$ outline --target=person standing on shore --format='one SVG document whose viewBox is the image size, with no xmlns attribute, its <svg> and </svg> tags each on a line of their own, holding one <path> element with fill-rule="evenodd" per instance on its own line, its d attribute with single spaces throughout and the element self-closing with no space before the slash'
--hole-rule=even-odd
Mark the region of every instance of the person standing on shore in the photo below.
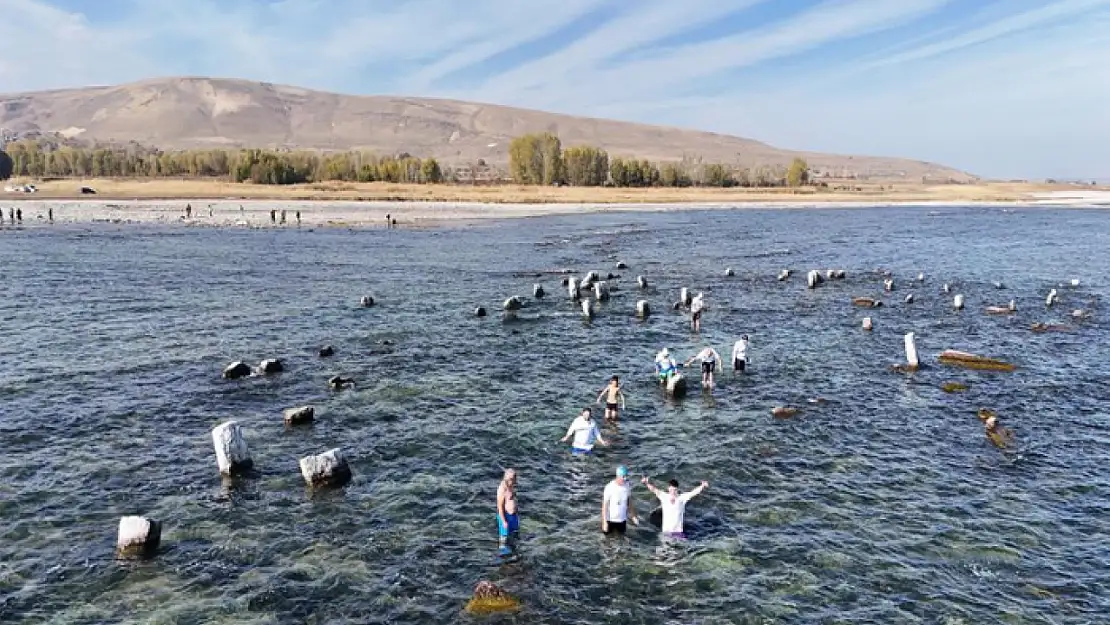
<svg viewBox="0 0 1110 625">
<path fill-rule="evenodd" d="M 601 510 L 602 521 L 601 526 L 602 532 L 606 534 L 615 533 L 625 533 L 629 518 L 637 526 L 639 521 L 631 496 L 632 484 L 627 480 L 628 472 L 626 467 L 622 465 L 616 469 L 616 477 L 605 486 Z"/>
<path fill-rule="evenodd" d="M 679 493 L 679 485 L 677 479 L 671 479 L 666 492 L 661 491 L 652 485 L 648 477 L 644 476 L 641 481 L 660 500 L 662 516 L 661 529 L 664 536 L 675 538 L 684 539 L 684 515 L 686 503 L 708 487 L 708 482 L 704 481 L 696 488 L 686 493 Z"/>
<path fill-rule="evenodd" d="M 387 214 L 385 218 L 387 228 L 389 228 L 391 224 L 391 215 Z"/>
<path fill-rule="evenodd" d="M 297 210 L 295 214 L 297 223 L 298 226 L 302 225 L 301 224 L 301 214 L 300 210 Z"/>
<path fill-rule="evenodd" d="M 53 223 L 54 221 L 53 208 L 51 207 L 49 208 L 48 209 L 48 219 L 49 223 Z"/>
<path fill-rule="evenodd" d="M 286 209 L 282 208 L 280 218 L 280 224 L 285 226 L 286 222 Z"/>
<path fill-rule="evenodd" d="M 276 209 L 271 209 L 270 213 L 271 221 L 272 224 L 276 224 Z"/>
<path fill-rule="evenodd" d="M 14 210 L 14 208 L 10 207 L 9 210 L 9 221 L 14 225 L 15 221 Z"/>
<path fill-rule="evenodd" d="M 625 401 L 622 389 L 620 385 L 618 376 L 613 375 L 608 384 L 601 392 L 598 396 L 596 403 L 600 403 L 602 398 L 607 395 L 605 417 L 607 419 L 616 419 L 618 416 L 618 408 L 623 410 L 625 407 Z"/>
<path fill-rule="evenodd" d="M 692 328 L 695 333 L 700 332 L 700 319 L 706 307 L 703 293 L 699 292 L 693 299 L 691 303 L 691 316 Z"/>
<path fill-rule="evenodd" d="M 586 407 L 574 420 L 568 429 L 566 435 L 559 441 L 565 443 L 573 434 L 572 455 L 587 455 L 592 453 L 595 441 L 605 446 L 610 445 L 601 435 L 596 421 L 592 419 L 592 411 Z"/>
<path fill-rule="evenodd" d="M 17 222 L 21 224 L 23 219 L 22 213 L 22 209 L 17 209 L 16 212 L 16 218 Z"/>
<path fill-rule="evenodd" d="M 507 549 L 509 540 L 519 532 L 519 514 L 515 489 L 517 482 L 516 471 L 509 467 L 504 473 L 502 480 L 498 488 L 497 499 L 497 516 L 499 536 L 499 541 L 503 551 Z"/>
<path fill-rule="evenodd" d="M 186 219 L 192 218 L 191 217 L 191 211 L 192 211 L 190 202 L 189 204 L 188 202 L 185 208 L 185 215 Z"/>
<path fill-rule="evenodd" d="M 734 345 L 732 352 L 732 366 L 734 372 L 742 372 L 746 370 L 748 360 L 747 355 L 747 351 L 749 343 L 748 335 L 744 334 Z"/>
</svg>

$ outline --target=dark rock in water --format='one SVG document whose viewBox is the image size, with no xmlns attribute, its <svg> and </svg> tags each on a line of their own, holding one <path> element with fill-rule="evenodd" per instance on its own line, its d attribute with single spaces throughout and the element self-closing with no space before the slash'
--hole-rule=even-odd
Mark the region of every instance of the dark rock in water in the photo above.
<svg viewBox="0 0 1110 625">
<path fill-rule="evenodd" d="M 607 275 L 607 279 L 610 280 L 617 279 L 621 276 L 612 273 L 608 273 Z"/>
<path fill-rule="evenodd" d="M 312 422 L 314 419 L 314 406 L 303 406 L 301 407 L 287 409 L 283 411 L 283 420 L 288 425 L 298 425 Z"/>
<path fill-rule="evenodd" d="M 251 367 L 242 361 L 236 361 L 227 366 L 223 371 L 222 376 L 226 379 L 237 379 L 251 375 Z"/>
<path fill-rule="evenodd" d="M 302 476 L 310 486 L 341 486 L 350 481 L 352 474 L 347 460 L 339 448 L 333 448 L 323 453 L 302 458 L 299 462 Z"/>
<path fill-rule="evenodd" d="M 484 307 L 478 306 L 474 311 L 474 315 L 478 317 L 484 317 L 487 315 L 487 311 Z"/>
<path fill-rule="evenodd" d="M 335 351 L 333 346 L 329 345 L 325 345 L 319 349 L 319 357 L 329 357 L 334 355 Z"/>
<path fill-rule="evenodd" d="M 351 378 L 346 378 L 339 376 L 334 376 L 328 380 L 329 387 L 334 390 L 341 390 L 350 387 L 354 385 L 354 380 Z"/>
<path fill-rule="evenodd" d="M 259 366 L 260 371 L 266 374 L 278 373 L 284 371 L 284 365 L 282 361 L 278 359 L 266 359 L 261 362 Z"/>
<path fill-rule="evenodd" d="M 374 306 L 375 302 L 374 297 L 366 295 L 360 298 L 360 307 L 370 307 Z"/>
<path fill-rule="evenodd" d="M 672 309 L 678 311 L 676 310 L 681 310 L 683 306 L 681 302 L 674 302 L 672 305 Z"/>
<path fill-rule="evenodd" d="M 376 342 L 380 345 L 386 346 L 390 346 L 394 345 L 394 341 L 393 341 L 389 339 L 383 339 Z"/>
<path fill-rule="evenodd" d="M 623 262 L 618 262 L 615 267 L 619 270 L 624 270 L 628 268 L 627 264 Z"/>
<path fill-rule="evenodd" d="M 569 278 L 567 277 L 563 277 L 561 281 L 561 286 L 566 287 L 569 285 Z"/>
</svg>

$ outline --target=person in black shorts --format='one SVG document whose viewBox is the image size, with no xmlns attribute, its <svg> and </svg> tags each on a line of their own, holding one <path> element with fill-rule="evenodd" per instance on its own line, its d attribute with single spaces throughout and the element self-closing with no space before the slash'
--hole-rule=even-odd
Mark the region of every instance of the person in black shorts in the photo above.
<svg viewBox="0 0 1110 625">
<path fill-rule="evenodd" d="M 695 360 L 701 360 L 702 384 L 703 388 L 710 389 L 714 386 L 714 372 L 718 363 L 721 363 L 721 356 L 710 346 L 706 346 L 703 350 L 686 362 L 685 365 L 688 366 Z"/>
<path fill-rule="evenodd" d="M 611 377 L 608 385 L 603 389 L 597 398 L 596 403 L 600 403 L 603 397 L 606 397 L 606 402 L 605 419 L 616 419 L 618 416 L 618 408 L 624 409 L 625 405 L 625 401 L 622 389 L 619 383 L 619 377 L 615 375 Z"/>
</svg>

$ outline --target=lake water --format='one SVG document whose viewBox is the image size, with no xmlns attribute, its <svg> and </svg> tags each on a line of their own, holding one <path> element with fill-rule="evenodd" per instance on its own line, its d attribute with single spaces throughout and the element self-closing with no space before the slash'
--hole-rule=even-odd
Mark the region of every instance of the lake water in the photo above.
<svg viewBox="0 0 1110 625">
<path fill-rule="evenodd" d="M 1110 264 L 1110 213 L 1083 209 L 914 208 L 625 213 L 521 220 L 433 230 L 244 230 L 94 224 L 0 230 L 0 442 L 0 621 L 18 623 L 692 623 L 1075 624 L 1104 622 L 1110 612 L 1110 438 L 1106 373 L 1110 341 L 1104 308 Z M 688 506 L 686 543 L 663 542 L 649 525 L 612 539 L 598 532 L 601 491 L 620 462 L 661 486 L 675 476 L 685 489 L 707 479 L 711 486 Z M 653 355 L 664 345 L 685 360 L 708 341 L 725 357 L 741 333 L 751 335 L 750 372 L 722 375 L 714 392 L 667 401 L 651 379 Z M 557 442 L 578 410 L 592 402 L 611 373 L 623 376 L 628 411 L 601 431 L 614 445 L 582 459 Z M 209 430 L 231 417 L 243 424 L 259 475 L 225 482 L 217 473 Z M 613 298 L 586 324 L 550 270 L 619 272 Z M 523 534 L 515 558 L 497 557 L 495 495 L 501 471 L 510 465 L 518 470 Z M 113 556 L 118 518 L 145 514 L 164 521 L 161 551 L 149 560 L 117 561 Z M 298 458 L 338 446 L 350 457 L 354 479 L 342 489 L 310 490 L 298 473 Z M 475 620 L 461 611 L 477 581 L 500 583 L 523 602 L 517 614 Z M 947 347 L 1003 358 L 1019 365 L 1012 373 L 965 371 L 939 366 L 935 355 Z M 705 291 L 710 305 L 700 338 L 670 306 L 682 286 Z M 993 408 L 1017 434 L 1021 451 L 1008 455 L 988 444 L 975 412 Z M 232 382 L 219 377 L 227 362 L 284 358 L 286 373 Z M 893 372 L 907 331 L 914 331 L 925 368 L 912 376 Z M 315 426 L 287 430 L 280 410 L 309 402 L 318 408 Z M 849 277 L 808 291 L 804 271 L 843 267 Z M 515 320 L 501 319 L 500 303 L 514 293 L 527 303 Z M 339 373 L 357 379 L 355 390 L 329 392 L 325 380 Z M 643 323 L 632 314 L 637 298 L 649 299 L 656 313 Z M 1031 333 L 1039 321 L 1070 324 L 1074 332 Z M 850 297 L 883 297 L 879 310 L 853 309 Z M 1015 299 L 1018 313 L 990 316 L 983 309 Z M 771 417 L 776 404 L 804 407 L 792 420 Z M 942 283 L 966 296 L 966 310 L 955 312 Z M 938 387 L 948 380 L 968 383 L 967 393 L 947 395 Z M 633 495 L 643 513 L 656 506 L 638 483 Z M 879 267 L 893 271 L 896 291 L 884 295 Z M 1046 311 L 1044 297 L 1055 286 L 1063 302 Z M 547 299 L 531 299 L 534 282 L 547 286 Z M 373 309 L 356 306 L 363 293 L 378 299 Z M 315 354 L 327 342 L 337 349 L 329 360 Z M 1077 307 L 1093 313 L 1087 321 L 1068 318 Z M 639 273 L 653 285 L 645 294 L 634 285 Z M 796 270 L 786 283 L 774 278 L 783 267 Z M 864 315 L 874 318 L 874 332 L 859 329 Z"/>
</svg>

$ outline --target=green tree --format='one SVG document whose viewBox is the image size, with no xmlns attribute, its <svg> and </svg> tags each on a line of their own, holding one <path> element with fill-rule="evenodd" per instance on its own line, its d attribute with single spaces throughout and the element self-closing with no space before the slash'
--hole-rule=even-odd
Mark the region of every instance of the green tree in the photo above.
<svg viewBox="0 0 1110 625">
<path fill-rule="evenodd" d="M 433 158 L 423 159 L 421 166 L 421 178 L 423 182 L 430 183 L 441 183 L 443 180 L 443 173 L 438 162 Z"/>
<path fill-rule="evenodd" d="M 578 146 L 565 149 L 562 158 L 565 171 L 565 179 L 568 184 L 575 186 L 602 186 L 608 178 L 609 172 L 609 161 L 608 154 L 603 150 L 589 146 Z"/>
<path fill-rule="evenodd" d="M 4 151 L 0 150 L 0 180 L 7 180 L 13 175 L 14 169 L 14 163 L 12 158 Z"/>
<path fill-rule="evenodd" d="M 564 172 L 560 139 L 550 132 L 540 134 L 529 134 L 514 138 L 510 143 L 509 154 L 509 167 L 512 180 L 519 184 L 552 184 L 564 181 Z"/>
<path fill-rule="evenodd" d="M 730 170 L 722 164 L 713 163 L 706 165 L 704 171 L 705 183 L 707 186 L 720 187 L 731 187 L 735 185 L 735 181 Z"/>
<path fill-rule="evenodd" d="M 799 187 L 807 184 L 809 177 L 809 170 L 807 162 L 803 159 L 799 158 L 795 158 L 787 170 L 785 176 L 787 184 L 792 187 Z"/>
</svg>

